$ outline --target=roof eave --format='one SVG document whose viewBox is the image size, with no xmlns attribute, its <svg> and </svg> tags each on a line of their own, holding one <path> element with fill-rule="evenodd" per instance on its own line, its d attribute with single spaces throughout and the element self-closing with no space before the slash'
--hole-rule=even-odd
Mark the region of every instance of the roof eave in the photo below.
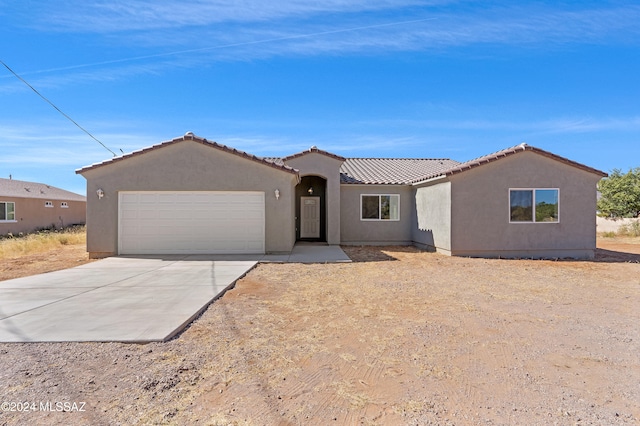
<svg viewBox="0 0 640 426">
<path fill-rule="evenodd" d="M 593 168 L 558 155 L 552 153 L 533 146 L 525 145 L 523 150 L 530 150 L 544 156 L 564 163 L 568 165 L 581 169 L 590 173 L 598 175 L 602 177 L 606 177 L 609 175 L 607 173 L 597 169 Z"/>
<path fill-rule="evenodd" d="M 411 183 L 412 186 L 416 186 L 441 180 L 446 179 L 448 175 L 440 173 L 442 174 L 433 175 L 426 177 L 422 178 Z"/>
<path fill-rule="evenodd" d="M 255 162 L 283 171 L 299 176 L 299 170 L 286 165 L 280 165 L 248 153 L 218 143 L 214 141 L 208 141 L 207 139 L 196 136 L 190 133 L 188 133 L 183 136 L 151 146 L 98 163 L 78 169 L 74 173 L 79 174 L 104 166 L 143 154 L 152 150 L 158 149 L 188 140 L 203 144 L 203 145 L 218 149 L 224 152 L 230 153 Z"/>
<path fill-rule="evenodd" d="M 355 182 L 345 182 L 341 181 L 340 184 L 343 185 L 350 185 L 357 186 L 355 185 L 368 186 L 410 186 L 411 184 L 412 183 L 404 182 L 361 182 L 363 181 Z"/>
<path fill-rule="evenodd" d="M 604 177 L 608 176 L 607 173 L 601 171 L 558 155 L 552 153 L 536 147 L 524 143 L 515 147 L 506 149 L 490 155 L 466 162 L 443 172 L 444 175 L 449 176 L 461 173 L 480 166 L 497 161 L 512 155 L 527 151 L 531 151 L 543 156 L 554 160 L 588 172 L 594 174 Z"/>
</svg>

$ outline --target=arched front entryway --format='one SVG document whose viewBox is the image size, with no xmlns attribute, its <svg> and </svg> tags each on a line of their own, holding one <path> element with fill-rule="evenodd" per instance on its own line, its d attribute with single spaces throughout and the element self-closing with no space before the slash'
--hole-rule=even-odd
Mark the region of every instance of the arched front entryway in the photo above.
<svg viewBox="0 0 640 426">
<path fill-rule="evenodd" d="M 302 177 L 300 182 L 296 187 L 295 193 L 296 197 L 296 239 L 302 241 L 316 241 L 327 242 L 327 203 L 326 196 L 327 180 L 319 176 L 310 175 Z"/>
</svg>

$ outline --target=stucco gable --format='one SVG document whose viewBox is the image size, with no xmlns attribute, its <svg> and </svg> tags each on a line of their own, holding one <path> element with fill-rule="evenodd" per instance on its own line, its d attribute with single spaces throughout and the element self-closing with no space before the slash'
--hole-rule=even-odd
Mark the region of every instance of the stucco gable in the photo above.
<svg viewBox="0 0 640 426">
<path fill-rule="evenodd" d="M 307 150 L 294 154 L 288 156 L 280 159 L 282 161 L 286 163 L 288 161 L 294 159 L 313 153 L 319 154 L 335 159 L 339 161 L 345 161 L 345 158 L 327 151 L 321 150 L 316 147 L 317 146 L 312 146 Z"/>
<path fill-rule="evenodd" d="M 495 162 L 510 156 L 525 152 L 531 152 L 590 173 L 602 177 L 606 177 L 607 173 L 601 171 L 571 160 L 530 145 L 523 143 L 522 144 L 512 147 L 465 162 L 459 164 L 446 170 L 425 176 L 422 181 L 435 178 L 455 175 L 482 166 L 486 164 Z"/>
<path fill-rule="evenodd" d="M 205 146 L 238 156 L 242 158 L 293 174 L 298 174 L 297 170 L 285 164 L 279 163 L 241 151 L 213 141 L 208 141 L 207 139 L 196 136 L 193 133 L 189 132 L 183 136 L 148 147 L 88 166 L 76 170 L 76 174 L 82 174 L 90 170 L 105 166 L 139 156 L 151 151 L 155 151 L 165 147 L 188 141 L 199 143 Z"/>
</svg>

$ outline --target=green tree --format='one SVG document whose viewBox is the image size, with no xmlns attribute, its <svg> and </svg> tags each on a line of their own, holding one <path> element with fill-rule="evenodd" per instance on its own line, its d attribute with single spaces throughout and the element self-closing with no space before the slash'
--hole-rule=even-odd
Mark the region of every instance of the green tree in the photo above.
<svg viewBox="0 0 640 426">
<path fill-rule="evenodd" d="M 615 218 L 636 217 L 640 216 L 640 167 L 636 167 L 623 174 L 620 169 L 614 169 L 608 178 L 602 179 L 598 184 L 598 189 L 602 195 L 597 204 L 600 216 Z"/>
</svg>

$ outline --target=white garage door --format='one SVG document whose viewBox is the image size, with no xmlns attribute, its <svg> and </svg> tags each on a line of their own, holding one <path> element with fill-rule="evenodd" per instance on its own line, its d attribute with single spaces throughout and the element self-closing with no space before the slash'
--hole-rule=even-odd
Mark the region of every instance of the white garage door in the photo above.
<svg viewBox="0 0 640 426">
<path fill-rule="evenodd" d="M 120 192 L 119 197 L 119 254 L 199 254 L 265 253 L 265 219 L 264 192 Z"/>
</svg>

